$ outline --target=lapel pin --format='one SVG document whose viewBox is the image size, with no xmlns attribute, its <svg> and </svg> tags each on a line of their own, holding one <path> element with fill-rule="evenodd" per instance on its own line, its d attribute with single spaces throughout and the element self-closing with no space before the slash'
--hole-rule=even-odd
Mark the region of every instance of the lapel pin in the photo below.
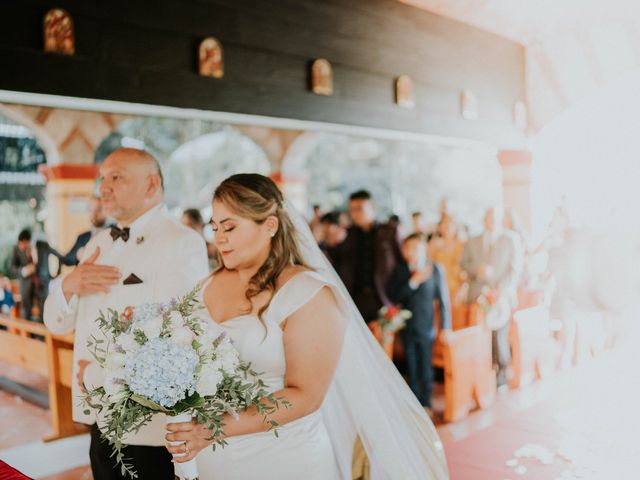
<svg viewBox="0 0 640 480">
<path fill-rule="evenodd" d="M 145 239 L 144 236 L 140 236 L 136 238 L 136 244 L 139 245 L 143 243 Z"/>
</svg>

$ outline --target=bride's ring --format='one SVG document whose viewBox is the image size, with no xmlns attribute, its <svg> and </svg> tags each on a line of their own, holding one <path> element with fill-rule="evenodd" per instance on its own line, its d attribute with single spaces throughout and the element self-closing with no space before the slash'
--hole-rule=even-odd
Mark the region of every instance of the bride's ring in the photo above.
<svg viewBox="0 0 640 480">
<path fill-rule="evenodd" d="M 185 442 L 185 453 L 184 451 L 185 456 L 189 456 L 190 454 L 190 450 L 188 446 L 188 444 L 189 443 Z"/>
</svg>

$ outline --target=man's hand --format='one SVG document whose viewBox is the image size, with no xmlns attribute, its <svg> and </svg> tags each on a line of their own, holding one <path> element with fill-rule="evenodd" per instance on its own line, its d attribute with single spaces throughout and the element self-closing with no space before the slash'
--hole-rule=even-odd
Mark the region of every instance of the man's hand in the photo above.
<svg viewBox="0 0 640 480">
<path fill-rule="evenodd" d="M 493 268 L 491 265 L 487 265 L 485 264 L 486 265 L 481 265 L 478 269 L 478 271 L 477 276 L 481 279 L 485 280 L 486 281 L 491 281 L 493 274 Z"/>
<path fill-rule="evenodd" d="M 411 282 L 417 285 L 422 284 L 432 276 L 433 270 L 433 266 L 430 264 L 424 268 L 420 270 L 415 271 L 412 275 L 410 279 Z"/>
<path fill-rule="evenodd" d="M 108 293 L 111 287 L 119 282 L 121 277 L 119 270 L 116 267 L 94 264 L 100 253 L 99 247 L 97 247 L 94 253 L 85 261 L 79 265 L 63 280 L 62 287 L 63 292 L 67 301 L 74 295 L 79 295 L 79 296 L 97 293 Z"/>
<path fill-rule="evenodd" d="M 79 360 L 78 362 L 77 381 L 80 388 L 82 392 L 86 394 L 87 392 L 86 385 L 85 387 L 84 380 L 84 373 L 86 369 L 86 367 L 92 362 L 85 360 Z"/>
<path fill-rule="evenodd" d="M 21 273 L 24 278 L 30 277 L 31 275 L 35 273 L 36 268 L 34 264 L 30 263 L 22 269 Z"/>
</svg>

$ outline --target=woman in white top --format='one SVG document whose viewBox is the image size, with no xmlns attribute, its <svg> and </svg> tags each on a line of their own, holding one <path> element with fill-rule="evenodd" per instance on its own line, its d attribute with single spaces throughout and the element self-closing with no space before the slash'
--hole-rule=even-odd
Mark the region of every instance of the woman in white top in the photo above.
<svg viewBox="0 0 640 480">
<path fill-rule="evenodd" d="M 172 454 L 188 454 L 173 460 L 180 463 L 197 457 L 200 480 L 263 478 L 326 480 L 351 478 L 351 462 L 354 443 L 358 434 L 370 459 L 372 479 L 446 479 L 448 475 L 441 444 L 429 419 L 403 380 L 372 337 L 341 283 L 315 243 L 305 221 L 285 206 L 283 196 L 273 181 L 259 174 L 239 174 L 226 179 L 214 192 L 212 225 L 216 235 L 215 242 L 221 258 L 221 265 L 203 285 L 202 296 L 205 318 L 220 325 L 231 337 L 243 360 L 250 362 L 276 396 L 285 398 L 292 406 L 279 409 L 270 416 L 280 425 L 278 439 L 254 409 L 240 413 L 239 419 L 225 418 L 225 448 L 211 449 L 211 431 L 194 422 L 170 425 L 167 441 L 186 441 L 180 445 L 167 447 Z"/>
</svg>

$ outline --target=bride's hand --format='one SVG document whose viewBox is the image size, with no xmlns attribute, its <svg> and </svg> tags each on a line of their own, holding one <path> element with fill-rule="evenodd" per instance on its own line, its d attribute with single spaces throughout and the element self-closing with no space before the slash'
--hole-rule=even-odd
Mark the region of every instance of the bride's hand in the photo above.
<svg viewBox="0 0 640 480">
<path fill-rule="evenodd" d="M 193 420 L 192 422 L 175 423 L 171 423 L 166 426 L 168 432 L 165 437 L 168 442 L 185 442 L 176 445 L 166 444 L 167 450 L 174 455 L 173 462 L 180 463 L 186 462 L 196 457 L 199 452 L 213 443 L 212 434 L 211 430 Z"/>
</svg>

